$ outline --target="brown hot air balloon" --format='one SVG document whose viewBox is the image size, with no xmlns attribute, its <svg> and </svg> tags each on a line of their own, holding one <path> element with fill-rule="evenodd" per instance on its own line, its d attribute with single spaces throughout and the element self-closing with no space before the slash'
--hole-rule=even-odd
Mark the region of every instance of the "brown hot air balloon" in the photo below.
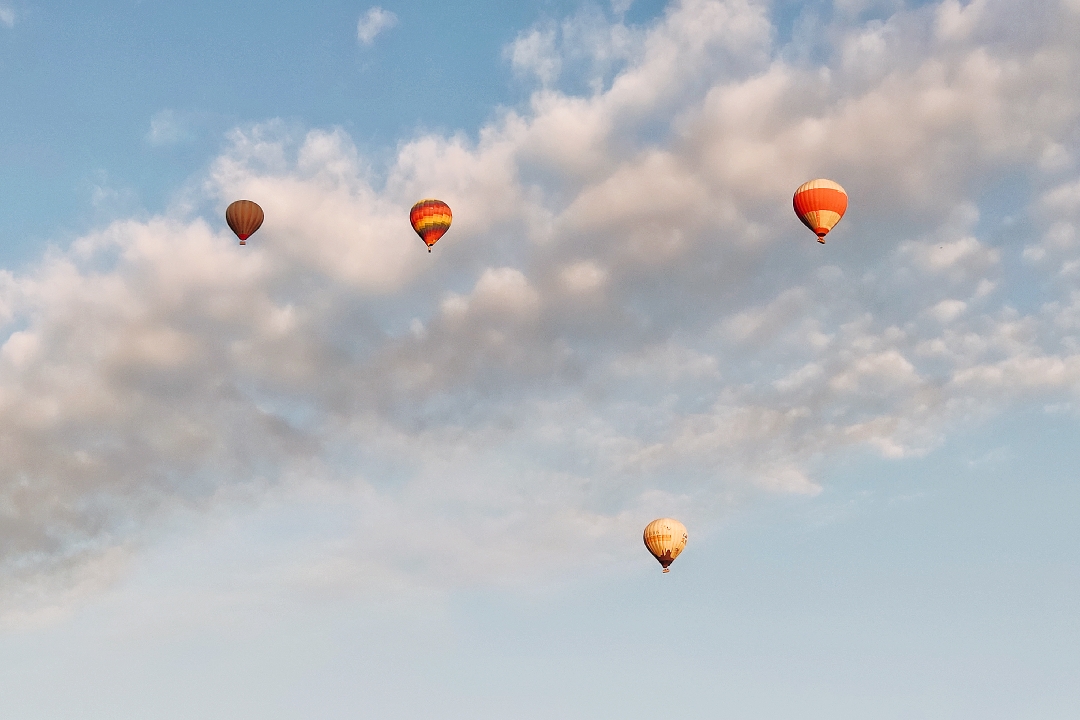
<svg viewBox="0 0 1080 720">
<path fill-rule="evenodd" d="M 687 540 L 687 532 L 685 526 L 679 521 L 669 518 L 660 518 L 648 524 L 644 531 L 643 536 L 645 545 L 662 566 L 664 573 L 668 573 L 670 564 L 675 560 L 685 547 Z"/>
<path fill-rule="evenodd" d="M 259 229 L 264 219 L 264 214 L 262 208 L 254 202 L 247 200 L 239 200 L 230 204 L 226 211 L 226 220 L 229 226 L 239 239 L 239 245 L 246 245 L 246 239 Z"/>
</svg>

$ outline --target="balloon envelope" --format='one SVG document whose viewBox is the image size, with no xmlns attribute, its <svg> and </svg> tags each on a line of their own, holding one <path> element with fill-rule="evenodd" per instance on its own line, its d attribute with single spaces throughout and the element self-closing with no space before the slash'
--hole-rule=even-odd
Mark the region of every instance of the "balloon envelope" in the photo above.
<svg viewBox="0 0 1080 720">
<path fill-rule="evenodd" d="M 685 526 L 679 521 L 669 518 L 660 518 L 649 523 L 644 530 L 643 539 L 647 548 L 663 567 L 663 572 L 667 573 L 671 564 L 684 549 L 687 541 L 687 532 Z"/>
<path fill-rule="evenodd" d="M 452 220 L 452 214 L 449 206 L 444 202 L 434 199 L 425 199 L 416 203 L 412 208 L 410 214 L 410 220 L 413 228 L 430 249 L 445 233 L 450 227 Z"/>
<path fill-rule="evenodd" d="M 262 208 L 254 202 L 247 200 L 239 200 L 230 204 L 226 211 L 226 220 L 229 226 L 239 239 L 241 245 L 246 244 L 246 239 L 256 231 L 263 224 L 264 216 Z"/>
<path fill-rule="evenodd" d="M 836 182 L 819 178 L 805 183 L 796 190 L 793 199 L 793 206 L 796 214 L 805 225 L 818 236 L 818 241 L 824 245 L 826 235 L 839 221 L 847 210 L 848 198 L 845 190 Z"/>
</svg>

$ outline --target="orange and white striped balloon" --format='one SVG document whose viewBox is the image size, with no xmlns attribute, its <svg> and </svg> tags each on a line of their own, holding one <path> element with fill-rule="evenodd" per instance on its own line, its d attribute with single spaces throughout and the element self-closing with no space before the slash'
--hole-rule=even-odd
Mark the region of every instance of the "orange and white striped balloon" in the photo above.
<svg viewBox="0 0 1080 720">
<path fill-rule="evenodd" d="M 796 190 L 793 197 L 793 206 L 796 214 L 803 223 L 818 236 L 818 242 L 825 244 L 825 237 L 843 216 L 847 208 L 848 198 L 845 190 L 836 182 L 818 178 L 805 183 Z"/>
</svg>

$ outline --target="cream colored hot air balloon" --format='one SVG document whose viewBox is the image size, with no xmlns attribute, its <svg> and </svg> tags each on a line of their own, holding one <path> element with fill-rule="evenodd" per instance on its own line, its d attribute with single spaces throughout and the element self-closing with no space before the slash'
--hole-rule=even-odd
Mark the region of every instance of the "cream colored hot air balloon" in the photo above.
<svg viewBox="0 0 1080 720">
<path fill-rule="evenodd" d="M 649 523 L 644 530 L 643 537 L 646 547 L 661 564 L 664 573 L 668 573 L 670 565 L 684 549 L 687 541 L 687 532 L 685 526 L 679 521 L 669 518 L 660 518 Z"/>
</svg>

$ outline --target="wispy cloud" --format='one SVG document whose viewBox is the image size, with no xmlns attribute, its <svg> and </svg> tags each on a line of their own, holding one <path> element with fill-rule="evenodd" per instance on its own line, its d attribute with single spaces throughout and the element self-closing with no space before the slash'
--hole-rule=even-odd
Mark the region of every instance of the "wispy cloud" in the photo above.
<svg viewBox="0 0 1080 720">
<path fill-rule="evenodd" d="M 152 145 L 158 146 L 171 145 L 186 141 L 193 138 L 191 118 L 171 109 L 165 109 L 158 112 L 151 118 L 149 130 L 145 140 Z"/>
<path fill-rule="evenodd" d="M 561 58 L 556 47 L 556 31 L 553 25 L 544 29 L 534 28 L 518 37 L 507 49 L 506 53 L 515 71 L 524 74 L 533 74 L 545 85 L 549 85 L 557 79 L 561 69 Z"/>
<path fill-rule="evenodd" d="M 395 26 L 398 21 L 397 15 L 376 5 L 359 19 L 357 27 L 357 38 L 363 45 L 371 45 L 377 36 L 384 31 Z"/>
<path fill-rule="evenodd" d="M 13 28 L 15 24 L 16 16 L 13 9 L 4 5 L 0 5 L 0 25 L 4 25 L 8 28 Z"/>
</svg>

